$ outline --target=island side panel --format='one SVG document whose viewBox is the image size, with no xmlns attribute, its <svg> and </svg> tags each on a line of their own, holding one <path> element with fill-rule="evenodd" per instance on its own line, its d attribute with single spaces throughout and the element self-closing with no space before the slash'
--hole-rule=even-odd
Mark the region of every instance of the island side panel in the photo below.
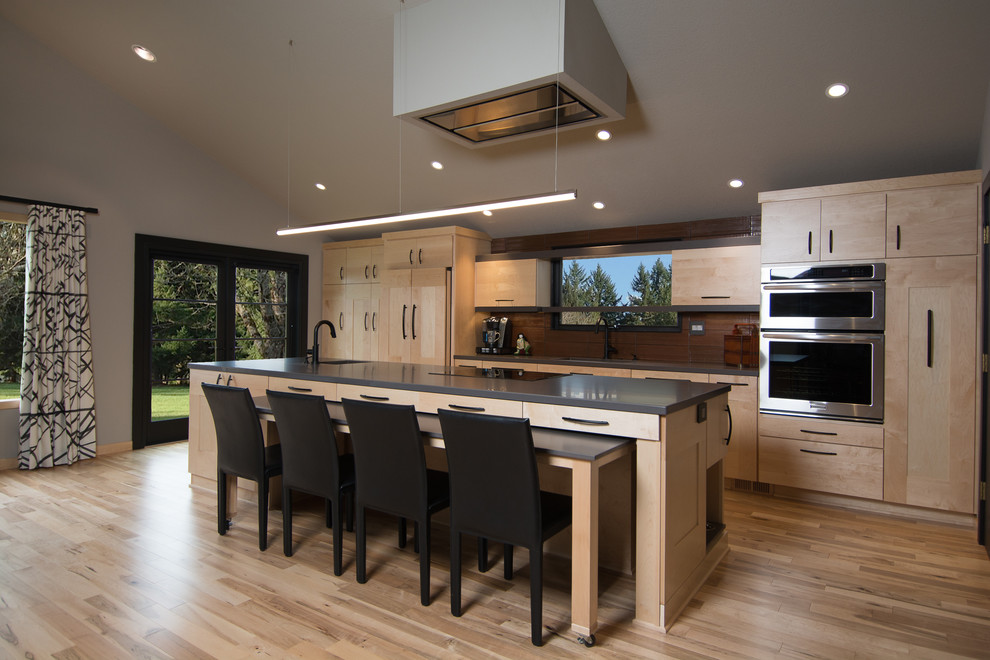
<svg viewBox="0 0 990 660">
<path fill-rule="evenodd" d="M 699 586 L 690 578 L 706 557 L 706 470 L 707 422 L 697 422 L 697 406 L 692 406 L 660 418 L 661 441 L 637 440 L 636 535 L 636 621 L 666 630 Z"/>
</svg>

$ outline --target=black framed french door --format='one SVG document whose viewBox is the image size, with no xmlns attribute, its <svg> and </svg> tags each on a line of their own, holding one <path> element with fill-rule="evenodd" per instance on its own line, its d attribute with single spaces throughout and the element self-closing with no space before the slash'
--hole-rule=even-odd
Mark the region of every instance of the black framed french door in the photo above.
<svg viewBox="0 0 990 660">
<path fill-rule="evenodd" d="M 188 438 L 189 362 L 291 357 L 304 354 L 308 267 L 308 256 L 137 234 L 135 241 L 135 293 L 133 411 L 133 447 L 139 447 Z"/>
</svg>

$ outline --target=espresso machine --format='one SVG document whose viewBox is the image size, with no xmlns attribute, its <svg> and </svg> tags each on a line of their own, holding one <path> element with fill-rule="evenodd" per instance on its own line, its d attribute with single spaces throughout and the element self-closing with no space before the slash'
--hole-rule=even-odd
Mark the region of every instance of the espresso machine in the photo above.
<svg viewBox="0 0 990 660">
<path fill-rule="evenodd" d="M 481 329 L 481 345 L 477 349 L 478 354 L 511 354 L 514 349 L 514 341 L 512 336 L 511 321 L 506 317 L 498 317 L 492 316 L 482 320 Z"/>
</svg>

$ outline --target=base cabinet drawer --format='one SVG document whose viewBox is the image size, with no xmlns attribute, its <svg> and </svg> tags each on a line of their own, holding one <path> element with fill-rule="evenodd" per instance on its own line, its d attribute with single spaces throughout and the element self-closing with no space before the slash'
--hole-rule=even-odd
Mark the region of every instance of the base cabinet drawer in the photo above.
<svg viewBox="0 0 990 660">
<path fill-rule="evenodd" d="M 883 449 L 874 447 L 863 447 L 766 436 L 761 433 L 759 439 L 759 482 L 873 499 L 883 499 Z"/>
<path fill-rule="evenodd" d="M 274 391 L 323 396 L 327 400 L 337 400 L 337 383 L 272 377 L 269 381 L 268 389 Z"/>
<path fill-rule="evenodd" d="M 533 426 L 652 440 L 660 440 L 659 419 L 657 415 L 620 411 L 524 402 L 523 415 L 529 418 Z"/>
<path fill-rule="evenodd" d="M 402 405 L 417 405 L 419 400 L 419 393 L 409 390 L 391 389 L 340 383 L 337 387 L 337 395 L 340 400 L 347 399 Z"/>
<path fill-rule="evenodd" d="M 521 418 L 523 414 L 523 402 L 519 401 L 457 395 L 424 392 L 419 394 L 419 400 L 417 404 L 417 411 L 425 413 L 435 414 L 440 410 L 447 410 Z"/>
</svg>

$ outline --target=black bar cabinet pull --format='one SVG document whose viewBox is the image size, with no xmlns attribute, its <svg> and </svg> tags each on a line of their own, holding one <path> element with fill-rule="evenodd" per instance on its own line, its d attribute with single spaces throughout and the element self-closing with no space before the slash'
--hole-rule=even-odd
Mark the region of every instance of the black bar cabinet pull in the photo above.
<svg viewBox="0 0 990 660">
<path fill-rule="evenodd" d="M 833 251 L 833 230 L 829 229 L 829 253 L 831 254 Z"/>
<path fill-rule="evenodd" d="M 368 312 L 365 312 L 364 317 L 364 330 L 367 331 L 368 329 Z"/>
<path fill-rule="evenodd" d="M 708 295 L 706 296 L 701 296 L 702 299 L 727 299 L 731 298 L 731 296 L 721 295 Z"/>
<path fill-rule="evenodd" d="M 216 383 L 217 385 L 221 384 L 222 378 L 222 374 L 220 373 L 219 372 L 217 378 Z"/>
<path fill-rule="evenodd" d="M 344 268 L 342 265 L 339 270 L 339 278 L 340 280 L 344 280 Z"/>
<path fill-rule="evenodd" d="M 565 416 L 561 418 L 562 420 L 578 424 L 588 425 L 603 426 L 608 426 L 609 424 L 608 420 L 588 420 L 576 418 L 568 417 Z"/>
<path fill-rule="evenodd" d="M 834 456 L 838 454 L 835 452 L 818 451 L 806 449 L 800 449 L 801 452 L 819 455 L 829 455 Z"/>
<path fill-rule="evenodd" d="M 423 262 L 422 259 L 422 249 L 421 247 L 418 251 L 418 261 L 421 266 Z"/>
<path fill-rule="evenodd" d="M 366 265 L 364 271 L 365 280 L 369 278 L 369 267 L 370 266 Z"/>
<path fill-rule="evenodd" d="M 734 387 L 739 386 L 749 386 L 749 383 L 744 382 L 738 383 L 729 382 L 723 381 L 716 381 L 716 384 L 725 385 L 729 385 Z"/>
<path fill-rule="evenodd" d="M 410 249 L 409 254 L 409 261 L 410 265 L 413 265 L 413 249 Z"/>
<path fill-rule="evenodd" d="M 288 388 L 290 391 L 299 392 L 312 392 L 312 388 L 306 388 L 294 386 L 289 385 Z"/>
<path fill-rule="evenodd" d="M 812 233 L 810 230 L 808 233 L 808 254 L 811 255 L 812 253 Z"/>
<path fill-rule="evenodd" d="M 897 224 L 896 229 L 896 249 L 900 251 L 901 245 L 901 226 Z"/>
<path fill-rule="evenodd" d="M 338 327 L 342 329 L 343 327 L 342 316 L 342 312 L 340 312 L 339 315 L 338 322 L 339 320 Z"/>
<path fill-rule="evenodd" d="M 415 340 L 416 338 L 415 321 L 417 305 L 414 304 L 412 307 L 411 328 L 412 334 L 412 339 Z"/>
<path fill-rule="evenodd" d="M 373 264 L 372 267 L 372 278 L 377 278 L 377 264 Z"/>
<path fill-rule="evenodd" d="M 403 304 L 402 315 L 402 337 L 404 340 L 407 338 L 406 329 L 406 312 L 407 306 Z"/>
<path fill-rule="evenodd" d="M 229 374 L 226 380 L 226 385 L 229 386 L 231 385 L 232 378 L 233 376 Z"/>
<path fill-rule="evenodd" d="M 813 430 L 801 429 L 800 431 L 803 433 L 818 435 L 836 436 L 839 434 L 836 432 L 829 432 L 817 431 Z"/>
<path fill-rule="evenodd" d="M 929 309 L 927 312 L 927 366 L 931 369 L 933 366 L 933 331 L 934 317 L 933 310 Z"/>
<path fill-rule="evenodd" d="M 372 312 L 372 324 L 371 322 L 372 331 L 375 332 L 376 330 L 376 320 L 377 312 Z"/>
<path fill-rule="evenodd" d="M 450 403 L 448 407 L 455 410 L 477 412 L 484 412 L 486 408 L 478 406 L 468 406 Z"/>
<path fill-rule="evenodd" d="M 729 405 L 726 405 L 725 411 L 727 412 L 728 418 L 728 434 L 724 441 L 727 447 L 729 445 L 731 440 L 732 434 L 732 430 L 733 426 L 732 421 L 731 409 Z"/>
<path fill-rule="evenodd" d="M 377 401 L 389 401 L 389 397 L 369 395 L 365 394 L 359 394 L 360 398 L 368 400 Z"/>
</svg>

